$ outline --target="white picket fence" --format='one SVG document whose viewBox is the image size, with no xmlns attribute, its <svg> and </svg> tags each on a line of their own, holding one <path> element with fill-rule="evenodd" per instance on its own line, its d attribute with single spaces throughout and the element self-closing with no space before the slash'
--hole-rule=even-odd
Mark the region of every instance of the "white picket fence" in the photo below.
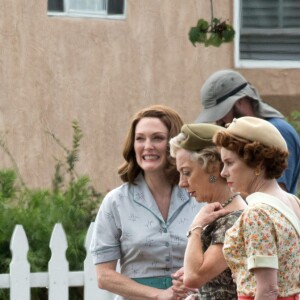
<svg viewBox="0 0 300 300">
<path fill-rule="evenodd" d="M 50 241 L 51 257 L 48 264 L 48 272 L 42 272 L 30 273 L 30 265 L 27 259 L 27 255 L 29 248 L 27 237 L 22 225 L 16 225 L 11 240 L 10 247 L 12 254 L 12 259 L 10 265 L 10 274 L 0 274 L 0 289 L 10 289 L 10 300 L 30 300 L 30 288 L 48 288 L 49 294 L 48 300 L 65 300 L 69 299 L 69 287 L 84 287 L 84 300 L 112 300 L 116 296 L 104 290 L 99 289 L 97 285 L 95 266 L 93 265 L 89 249 L 92 231 L 94 225 L 92 222 L 86 235 L 85 246 L 87 255 L 84 261 L 84 271 L 69 271 L 69 265 L 65 255 L 68 246 L 65 232 L 61 224 L 56 224 L 53 230 Z"/>
</svg>

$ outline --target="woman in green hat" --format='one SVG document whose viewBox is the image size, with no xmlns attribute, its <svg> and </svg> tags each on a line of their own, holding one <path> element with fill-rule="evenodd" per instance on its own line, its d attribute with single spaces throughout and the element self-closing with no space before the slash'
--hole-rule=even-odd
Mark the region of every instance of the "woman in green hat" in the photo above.
<svg viewBox="0 0 300 300">
<path fill-rule="evenodd" d="M 215 133 L 223 127 L 211 124 L 184 124 L 180 134 L 170 140 L 170 155 L 176 158 L 177 169 L 180 174 L 180 180 L 179 185 L 187 190 L 191 196 L 195 197 L 198 202 L 204 202 L 208 203 L 195 217 L 190 226 L 187 234 L 188 238 L 187 246 L 184 258 L 184 268 L 175 274 L 176 278 L 182 278 L 184 285 L 190 288 L 199 288 L 198 294 L 189 295 L 188 299 L 211 299 L 222 300 L 229 299 L 233 300 L 237 299 L 236 286 L 232 278 L 231 272 L 224 258 L 222 251 L 225 233 L 235 222 L 243 211 L 247 206 L 240 194 L 231 192 L 224 179 L 220 175 L 222 165 L 219 151 L 213 143 L 212 139 Z M 226 208 L 227 213 L 224 217 L 224 208 Z"/>
</svg>

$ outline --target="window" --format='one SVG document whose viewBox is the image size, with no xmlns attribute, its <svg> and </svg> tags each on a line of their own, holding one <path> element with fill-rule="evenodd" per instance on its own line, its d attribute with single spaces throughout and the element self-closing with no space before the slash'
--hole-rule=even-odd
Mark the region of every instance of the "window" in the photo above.
<svg viewBox="0 0 300 300">
<path fill-rule="evenodd" d="M 48 14 L 53 15 L 58 15 L 56 14 L 63 15 L 78 16 L 97 17 L 113 17 L 117 18 L 124 17 L 124 0 L 48 0 Z"/>
<path fill-rule="evenodd" d="M 300 67 L 300 0 L 235 0 L 235 27 L 236 31 L 235 48 L 235 62 L 237 67 L 295 67 Z"/>
</svg>

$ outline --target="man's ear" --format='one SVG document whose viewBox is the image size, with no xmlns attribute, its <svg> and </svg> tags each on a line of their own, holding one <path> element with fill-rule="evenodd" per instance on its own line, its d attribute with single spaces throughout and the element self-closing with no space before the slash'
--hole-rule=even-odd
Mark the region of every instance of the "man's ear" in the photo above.
<svg viewBox="0 0 300 300">
<path fill-rule="evenodd" d="M 234 107 L 235 105 L 237 108 L 241 108 L 239 107 L 243 106 L 243 104 L 247 101 L 248 101 L 247 97 L 242 97 L 244 98 L 240 98 L 237 102 L 236 100 Z"/>
</svg>

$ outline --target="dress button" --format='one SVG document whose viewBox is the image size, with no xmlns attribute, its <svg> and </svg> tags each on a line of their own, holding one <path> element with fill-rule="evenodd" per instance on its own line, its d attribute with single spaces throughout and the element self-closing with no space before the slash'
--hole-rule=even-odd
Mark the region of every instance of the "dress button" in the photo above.
<svg viewBox="0 0 300 300">
<path fill-rule="evenodd" d="M 169 242 L 166 242 L 165 245 L 167 248 L 169 246 Z"/>
<path fill-rule="evenodd" d="M 165 227 L 163 231 L 165 234 L 167 231 L 167 229 Z"/>
</svg>

